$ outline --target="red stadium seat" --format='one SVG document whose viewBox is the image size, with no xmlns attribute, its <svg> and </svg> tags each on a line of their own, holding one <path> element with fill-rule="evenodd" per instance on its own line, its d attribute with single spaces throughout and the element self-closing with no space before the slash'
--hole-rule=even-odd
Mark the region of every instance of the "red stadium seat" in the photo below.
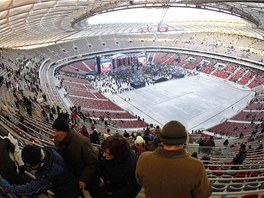
<svg viewBox="0 0 264 198">
<path fill-rule="evenodd" d="M 247 195 L 242 195 L 241 198 L 258 198 L 260 196 L 257 194 L 245 194 Z"/>
</svg>

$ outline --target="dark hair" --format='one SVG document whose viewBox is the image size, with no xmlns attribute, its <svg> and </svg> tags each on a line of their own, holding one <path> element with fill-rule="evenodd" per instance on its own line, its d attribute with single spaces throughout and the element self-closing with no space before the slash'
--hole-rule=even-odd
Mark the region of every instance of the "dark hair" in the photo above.
<svg viewBox="0 0 264 198">
<path fill-rule="evenodd" d="M 128 132 L 125 130 L 123 134 L 124 137 L 127 138 L 130 136 Z"/>
<path fill-rule="evenodd" d="M 207 165 L 211 163 L 209 162 L 211 158 L 209 155 L 206 154 L 202 156 L 201 159 L 203 162 L 205 168 L 207 168 Z"/>
<path fill-rule="evenodd" d="M 115 157 L 115 159 L 119 159 L 123 157 L 128 149 L 127 143 L 126 141 L 121 135 L 117 134 L 116 135 L 110 136 L 105 139 L 102 144 L 102 150 L 109 149 L 109 154 Z"/>
<path fill-rule="evenodd" d="M 246 149 L 246 145 L 242 143 L 241 143 L 240 147 L 241 148 L 239 149 L 244 151 Z"/>
<path fill-rule="evenodd" d="M 198 153 L 197 152 L 193 152 L 191 156 L 195 158 L 198 158 Z"/>
</svg>

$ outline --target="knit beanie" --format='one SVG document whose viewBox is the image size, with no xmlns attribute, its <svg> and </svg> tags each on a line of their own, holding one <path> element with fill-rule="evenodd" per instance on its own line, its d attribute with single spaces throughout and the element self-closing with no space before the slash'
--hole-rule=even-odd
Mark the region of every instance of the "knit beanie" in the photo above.
<svg viewBox="0 0 264 198">
<path fill-rule="evenodd" d="M 173 120 L 166 123 L 162 129 L 161 134 L 161 140 L 164 144 L 171 145 L 182 145 L 186 143 L 188 135 L 188 132 L 187 132 L 185 127 L 179 122 L 175 120 Z"/>
<path fill-rule="evenodd" d="M 64 118 L 66 117 L 60 115 L 54 122 L 52 126 L 52 128 L 57 130 L 65 132 L 69 132 L 70 130 L 69 126 L 69 122 L 68 122 L 67 118 Z"/>
<path fill-rule="evenodd" d="M 21 152 L 23 162 L 26 164 L 29 164 L 31 167 L 36 165 L 37 164 L 41 161 L 41 148 L 35 145 L 26 145 L 22 150 L 22 154 Z"/>
<path fill-rule="evenodd" d="M 240 149 L 241 150 L 245 151 L 246 149 L 246 145 L 242 143 L 241 142 Z"/>
</svg>

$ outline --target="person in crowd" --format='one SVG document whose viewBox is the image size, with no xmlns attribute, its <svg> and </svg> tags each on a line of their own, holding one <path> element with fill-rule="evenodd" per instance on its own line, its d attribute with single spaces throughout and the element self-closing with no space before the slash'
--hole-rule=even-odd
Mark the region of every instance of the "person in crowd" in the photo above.
<svg viewBox="0 0 264 198">
<path fill-rule="evenodd" d="M 98 158 L 93 148 L 89 139 L 78 133 L 71 131 L 69 127 L 69 120 L 65 118 L 66 117 L 60 114 L 54 122 L 52 127 L 54 130 L 54 141 L 55 145 L 65 160 L 66 163 L 79 181 L 79 186 L 80 190 L 79 193 L 81 197 L 84 197 L 82 190 L 87 189 L 92 196 L 93 197 L 100 197 L 100 191 L 98 183 L 99 179 L 99 173 Z"/>
<path fill-rule="evenodd" d="M 205 136 L 203 140 L 203 143 L 201 147 L 202 147 L 201 150 L 202 153 L 206 153 L 206 154 L 210 155 L 211 149 L 209 140 L 207 136 Z"/>
<path fill-rule="evenodd" d="M 134 151 L 137 155 L 138 156 L 139 156 L 144 152 L 147 150 L 147 146 L 144 139 L 140 136 L 137 136 L 135 142 L 134 140 L 134 144 L 132 146 L 132 150 L 134 150 Z"/>
<path fill-rule="evenodd" d="M 28 131 L 28 129 L 25 124 L 25 118 L 20 114 L 18 114 L 19 118 L 19 123 L 18 124 L 19 128 L 26 132 Z"/>
<path fill-rule="evenodd" d="M 65 164 L 63 159 L 55 149 L 51 147 L 45 147 L 41 148 L 35 145 L 26 145 L 22 150 L 22 158 L 24 162 L 30 169 L 35 170 L 35 175 L 36 179 L 23 185 L 19 185 L 13 186 L 6 183 L 4 187 L 5 191 L 17 195 L 27 195 L 25 196 L 36 194 L 45 189 L 49 189 L 53 191 L 55 198 L 62 198 L 60 197 L 69 198 L 78 198 L 78 183 L 76 179 L 72 173 L 68 170 Z"/>
<path fill-rule="evenodd" d="M 106 189 L 107 193 L 106 197 L 119 198 L 132 198 L 136 197 L 139 192 L 141 188 L 136 181 L 135 175 L 135 171 L 137 159 L 137 155 L 133 152 L 125 139 L 121 135 L 117 134 L 107 137 L 103 142 L 101 146 L 102 150 L 102 155 L 100 158 L 100 168 Z"/>
<path fill-rule="evenodd" d="M 81 130 L 81 134 L 86 137 L 87 137 L 88 139 L 89 135 L 88 131 L 85 125 L 83 125 Z"/>
<path fill-rule="evenodd" d="M 244 136 L 243 132 L 241 132 L 239 136 L 239 137 L 241 140 Z"/>
<path fill-rule="evenodd" d="M 123 136 L 127 142 L 131 145 L 133 144 L 134 140 L 133 135 L 132 137 L 132 133 L 131 135 L 125 130 L 123 134 Z"/>
<path fill-rule="evenodd" d="M 256 150 L 261 151 L 263 150 L 263 144 L 260 144 L 256 149 Z"/>
<path fill-rule="evenodd" d="M 196 152 L 194 152 L 190 155 L 193 157 L 197 159 L 198 157 L 198 153 Z"/>
<path fill-rule="evenodd" d="M 41 113 L 43 117 L 47 122 L 48 118 L 48 115 L 44 108 L 43 107 Z"/>
<path fill-rule="evenodd" d="M 233 158 L 232 163 L 234 165 L 241 165 L 245 159 L 247 154 L 246 147 L 246 145 L 242 143 L 240 145 L 239 153 Z M 237 170 L 239 169 L 239 166 L 236 166 L 232 167 L 232 169 Z"/>
<path fill-rule="evenodd" d="M 154 136 L 156 137 L 160 137 L 161 131 L 160 127 L 158 126 L 157 125 L 154 131 Z"/>
<path fill-rule="evenodd" d="M 110 128 L 107 128 L 106 133 L 103 134 L 103 139 L 105 139 L 110 136 L 112 135 L 111 132 Z"/>
<path fill-rule="evenodd" d="M 149 141 L 151 141 L 152 134 L 150 130 L 151 129 L 147 127 L 145 131 L 144 130 L 144 135 L 141 137 L 145 140 L 146 144 L 148 144 Z"/>
<path fill-rule="evenodd" d="M 213 147 L 215 147 L 214 137 L 212 136 L 211 135 L 208 141 L 207 140 L 207 145 L 209 148 L 207 150 L 207 154 L 210 155 L 213 149 Z"/>
<path fill-rule="evenodd" d="M 154 151 L 157 147 L 161 146 L 161 144 L 160 137 L 155 137 L 153 140 L 148 142 L 147 149 L 149 151 Z"/>
<path fill-rule="evenodd" d="M 90 135 L 90 141 L 95 144 L 100 144 L 100 140 L 99 135 L 96 129 L 93 129 L 93 131 Z"/>
<path fill-rule="evenodd" d="M 204 140 L 201 136 L 197 142 L 199 144 L 198 151 L 199 154 L 203 152 L 203 148 L 201 148 L 205 145 Z"/>
<path fill-rule="evenodd" d="M 18 145 L 18 141 L 1 126 L 0 127 L 0 175 L 5 179 L 11 184 L 20 184 L 24 183 L 25 179 L 23 174 L 21 174 L 25 169 L 24 163 L 21 157 L 21 151 Z"/>
<path fill-rule="evenodd" d="M 123 134 L 124 139 L 125 138 L 129 138 L 130 136 L 130 134 L 125 130 Z"/>
<path fill-rule="evenodd" d="M 138 183 L 144 188 L 145 196 L 147 198 L 160 197 L 173 198 L 177 197 L 192 198 L 196 197 L 199 198 L 206 198 L 210 196 L 212 191 L 210 182 L 209 181 L 203 164 L 201 161 L 190 156 L 184 148 L 184 145 L 187 141 L 188 137 L 188 133 L 183 125 L 179 121 L 172 120 L 164 125 L 161 132 L 161 139 L 162 145 L 152 152 L 147 151 L 141 154 L 137 163 L 136 172 L 136 178 Z"/>
<path fill-rule="evenodd" d="M 209 155 L 205 154 L 201 157 L 201 159 L 203 162 L 205 169 L 207 168 L 210 163 L 210 161 L 211 157 Z"/>
<path fill-rule="evenodd" d="M 54 119 L 54 117 L 52 112 L 50 112 L 49 114 L 49 118 L 52 122 Z"/>
<path fill-rule="evenodd" d="M 227 139 L 226 138 L 223 144 L 223 145 L 227 147 L 229 144 L 229 140 Z"/>
<path fill-rule="evenodd" d="M 77 124 L 77 114 L 74 110 L 71 114 L 71 120 L 73 124 Z"/>
</svg>

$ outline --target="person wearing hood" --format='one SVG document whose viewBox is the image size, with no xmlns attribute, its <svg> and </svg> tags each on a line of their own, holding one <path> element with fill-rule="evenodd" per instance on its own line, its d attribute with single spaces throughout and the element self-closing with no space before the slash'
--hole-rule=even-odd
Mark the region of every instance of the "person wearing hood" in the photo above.
<svg viewBox="0 0 264 198">
<path fill-rule="evenodd" d="M 117 134 L 108 137 L 104 140 L 101 146 L 102 150 L 102 155 L 100 158 L 100 168 L 106 189 L 107 193 L 105 197 L 118 198 L 122 197 L 131 198 L 135 198 L 139 192 L 141 188 L 136 181 L 135 174 L 135 170 L 138 157 L 130 148 L 127 142 L 123 136 Z"/>
<path fill-rule="evenodd" d="M 10 185 L 6 182 L 4 182 L 4 187 L 2 183 L 0 185 L 6 192 L 21 196 L 29 196 L 34 195 L 39 193 L 43 190 L 48 189 L 52 190 L 55 198 L 62 198 L 60 197 L 69 198 L 78 198 L 78 182 L 72 173 L 68 169 L 62 157 L 55 148 L 51 147 L 44 147 L 42 148 L 38 146 L 29 144 L 23 147 L 21 155 L 24 163 L 30 170 L 34 170 L 36 179 L 29 182 L 23 185 Z"/>
</svg>

